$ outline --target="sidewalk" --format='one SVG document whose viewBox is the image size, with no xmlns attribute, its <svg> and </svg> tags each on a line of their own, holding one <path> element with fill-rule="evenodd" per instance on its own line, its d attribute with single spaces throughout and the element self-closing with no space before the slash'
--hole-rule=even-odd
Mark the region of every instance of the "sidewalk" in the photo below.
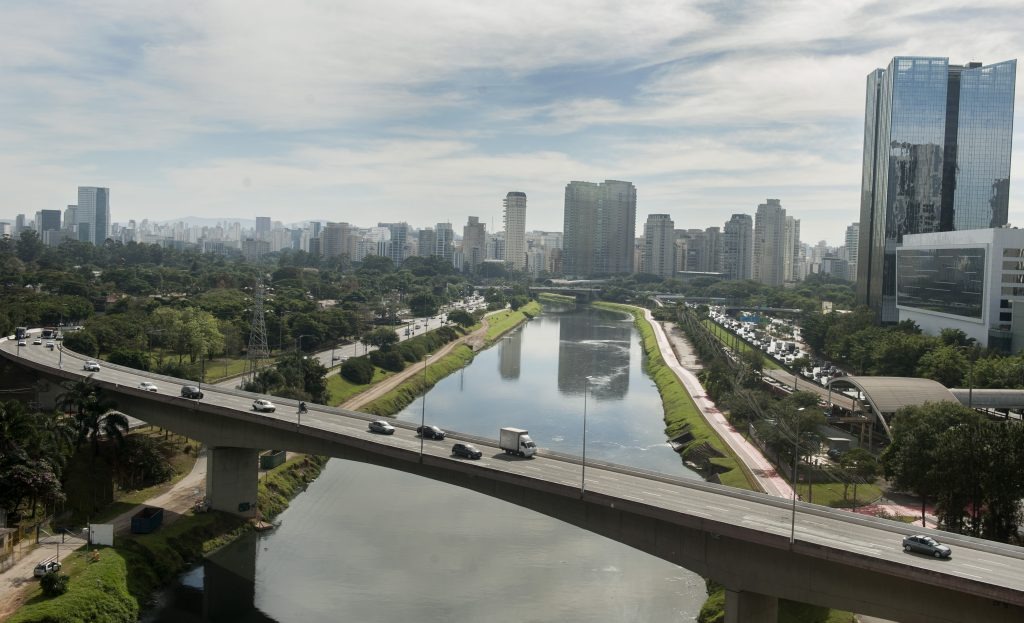
<svg viewBox="0 0 1024 623">
<path fill-rule="evenodd" d="M 58 543 L 59 536 L 45 538 L 33 549 L 27 549 L 21 559 L 6 571 L 0 574 L 0 621 L 5 620 L 23 604 L 36 581 L 33 575 L 34 568 L 37 563 L 57 555 L 59 549 L 59 559 L 63 561 L 86 543 L 86 539 L 68 536 L 63 543 Z M 124 534 L 130 527 L 131 517 L 144 506 L 159 506 L 165 509 L 164 523 L 170 523 L 189 510 L 197 499 L 202 498 L 205 492 L 206 454 L 204 449 L 198 457 L 190 473 L 180 480 L 169 490 L 144 502 L 109 521 L 115 525 L 115 534 Z"/>
<path fill-rule="evenodd" d="M 663 325 L 654 319 L 649 309 L 641 308 L 645 317 L 651 325 L 664 361 L 680 380 L 703 416 L 716 432 L 753 474 L 758 487 L 764 492 L 777 497 L 789 498 L 793 497 L 793 491 L 788 482 L 779 475 L 773 465 L 761 454 L 759 450 L 728 422 L 726 418 L 706 394 L 695 374 L 679 363 Z"/>
</svg>

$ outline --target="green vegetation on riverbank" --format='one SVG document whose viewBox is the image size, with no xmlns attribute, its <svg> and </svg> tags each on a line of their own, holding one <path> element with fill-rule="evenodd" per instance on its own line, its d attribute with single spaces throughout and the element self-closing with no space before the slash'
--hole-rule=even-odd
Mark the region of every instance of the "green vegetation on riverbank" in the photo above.
<svg viewBox="0 0 1024 623">
<path fill-rule="evenodd" d="M 541 304 L 536 301 L 532 301 L 516 310 L 507 309 L 487 316 L 488 328 L 486 334 L 486 346 L 488 346 L 504 334 L 537 315 L 541 312 Z"/>
<path fill-rule="evenodd" d="M 38 589 L 8 623 L 92 623 L 96 622 L 131 623 L 137 620 L 140 607 L 158 587 L 169 582 L 200 558 L 251 529 L 251 523 L 228 513 L 209 512 L 200 514 L 189 514 L 149 535 L 118 536 L 118 546 L 111 548 L 99 548 L 98 558 L 94 563 L 84 549 L 67 559 L 64 570 L 71 578 L 68 592 L 58 597 L 45 598 Z M 299 456 L 274 469 L 260 482 L 258 498 L 264 518 L 272 518 L 286 508 L 288 501 L 303 490 L 320 472 L 327 461 L 326 457 Z"/>
<path fill-rule="evenodd" d="M 728 446 L 714 431 L 704 418 L 681 382 L 672 370 L 665 364 L 651 326 L 644 316 L 641 308 L 613 303 L 597 302 L 594 306 L 599 308 L 630 313 L 642 338 L 642 345 L 647 361 L 647 372 L 655 382 L 662 397 L 667 436 L 673 438 L 686 432 L 693 438 L 681 455 L 685 458 L 699 464 L 709 462 L 723 484 L 744 489 L 755 489 L 752 479 L 743 465 Z"/>
<path fill-rule="evenodd" d="M 852 613 L 780 599 L 778 603 L 778 623 L 854 623 L 855 619 Z M 725 591 L 723 587 L 713 582 L 707 581 L 709 596 L 696 619 L 698 623 L 721 623 L 725 621 Z"/>
<path fill-rule="evenodd" d="M 449 354 L 437 361 L 431 361 L 426 365 L 424 374 L 412 375 L 397 387 L 361 408 L 365 412 L 378 415 L 394 415 L 410 404 L 418 397 L 428 391 L 439 381 L 469 364 L 474 359 L 474 350 L 470 347 L 463 344 L 454 348 Z M 491 345 L 504 334 L 540 313 L 541 307 L 538 302 L 532 301 L 515 311 L 507 309 L 487 316 L 488 328 L 486 334 L 484 347 Z"/>
<path fill-rule="evenodd" d="M 339 406 L 355 396 L 369 389 L 374 385 L 395 374 L 395 373 L 376 367 L 374 369 L 374 375 L 370 383 L 361 385 L 347 380 L 339 374 L 330 374 L 327 379 L 327 386 L 330 398 L 330 406 Z"/>
<path fill-rule="evenodd" d="M 577 302 L 576 297 L 548 292 L 544 292 L 537 295 L 537 299 L 542 302 L 549 302 L 563 304 L 576 304 Z"/>
</svg>

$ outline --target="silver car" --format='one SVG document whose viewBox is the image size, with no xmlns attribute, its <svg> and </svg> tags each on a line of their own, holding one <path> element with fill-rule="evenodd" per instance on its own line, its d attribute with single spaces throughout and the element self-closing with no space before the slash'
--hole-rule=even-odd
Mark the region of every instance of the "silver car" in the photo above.
<svg viewBox="0 0 1024 623">
<path fill-rule="evenodd" d="M 938 542 L 929 536 L 922 535 L 905 536 L 902 542 L 904 551 L 920 553 L 939 558 L 951 558 L 951 548 Z"/>
<path fill-rule="evenodd" d="M 369 431 L 376 433 L 389 435 L 395 432 L 394 426 L 383 420 L 376 420 L 370 422 L 368 426 Z"/>
</svg>

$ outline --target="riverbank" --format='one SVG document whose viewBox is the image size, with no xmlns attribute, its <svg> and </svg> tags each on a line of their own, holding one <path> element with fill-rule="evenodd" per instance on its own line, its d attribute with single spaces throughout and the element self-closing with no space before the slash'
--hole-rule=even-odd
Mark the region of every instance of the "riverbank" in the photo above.
<svg viewBox="0 0 1024 623">
<path fill-rule="evenodd" d="M 537 299 L 541 302 L 548 302 L 560 304 L 576 304 L 577 302 L 576 297 L 548 292 L 544 292 L 537 295 Z"/>
<path fill-rule="evenodd" d="M 397 376 L 389 379 L 393 384 L 386 391 L 370 400 L 353 400 L 343 406 L 353 409 L 358 408 L 366 413 L 388 416 L 396 414 L 432 388 L 437 382 L 471 363 L 475 352 L 491 346 L 504 335 L 539 314 L 542 308 L 540 302 L 532 301 L 517 310 L 503 310 L 487 315 L 484 319 L 481 327 L 465 337 L 463 342 L 450 344 L 422 366 L 422 373 L 418 365 L 402 378 Z"/>
<path fill-rule="evenodd" d="M 189 513 L 152 534 L 118 537 L 114 547 L 93 547 L 91 553 L 81 548 L 69 557 L 63 571 L 70 576 L 69 590 L 63 595 L 47 599 L 37 588 L 24 606 L 8 619 L 8 623 L 80 623 L 92 622 L 133 623 L 158 587 L 171 581 L 179 574 L 207 554 L 253 529 L 252 524 L 243 518 L 219 511 L 197 514 Z M 258 501 L 265 519 L 272 519 L 286 508 L 288 502 L 318 476 L 328 460 L 323 457 L 297 456 L 269 472 L 259 483 Z"/>
<path fill-rule="evenodd" d="M 634 319 L 634 323 L 641 335 L 643 349 L 648 365 L 648 373 L 654 381 L 662 397 L 664 411 L 665 431 L 668 438 L 677 440 L 685 446 L 681 454 L 683 459 L 696 464 L 710 479 L 730 486 L 751 490 L 760 490 L 752 476 L 739 458 L 728 445 L 712 428 L 679 378 L 666 363 L 655 336 L 653 328 L 644 315 L 642 309 L 634 306 L 603 302 L 594 302 L 593 307 L 629 313 Z"/>
</svg>

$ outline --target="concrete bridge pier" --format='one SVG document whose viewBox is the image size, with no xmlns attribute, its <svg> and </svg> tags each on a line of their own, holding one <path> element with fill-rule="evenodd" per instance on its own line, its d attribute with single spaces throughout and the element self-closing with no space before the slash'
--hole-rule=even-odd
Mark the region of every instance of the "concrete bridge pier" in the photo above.
<svg viewBox="0 0 1024 623">
<path fill-rule="evenodd" d="M 778 619 L 778 601 L 776 597 L 743 590 L 735 590 L 725 587 L 725 623 L 776 623 Z"/>
<path fill-rule="evenodd" d="M 212 509 L 231 513 L 247 518 L 256 517 L 258 477 L 258 450 L 249 448 L 225 447 L 214 447 L 209 449 L 207 459 L 207 477 L 206 481 L 207 501 Z"/>
</svg>

